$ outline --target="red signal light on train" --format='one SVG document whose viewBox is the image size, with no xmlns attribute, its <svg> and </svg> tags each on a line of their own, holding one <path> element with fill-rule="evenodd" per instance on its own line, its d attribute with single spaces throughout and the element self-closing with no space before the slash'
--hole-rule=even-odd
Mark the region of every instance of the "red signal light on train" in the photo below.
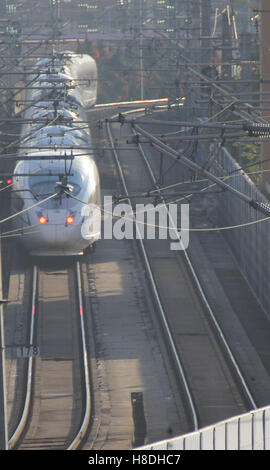
<svg viewBox="0 0 270 470">
<path fill-rule="evenodd" d="M 74 217 L 72 216 L 68 216 L 66 219 L 67 224 L 73 224 L 74 222 Z"/>
<path fill-rule="evenodd" d="M 10 185 L 11 183 L 12 185 L 13 180 L 10 178 L 9 177 L 6 181 L 6 184 Z"/>
<path fill-rule="evenodd" d="M 40 224 L 44 225 L 45 224 L 49 221 L 48 220 L 46 217 L 42 216 L 39 218 L 39 220 Z"/>
</svg>

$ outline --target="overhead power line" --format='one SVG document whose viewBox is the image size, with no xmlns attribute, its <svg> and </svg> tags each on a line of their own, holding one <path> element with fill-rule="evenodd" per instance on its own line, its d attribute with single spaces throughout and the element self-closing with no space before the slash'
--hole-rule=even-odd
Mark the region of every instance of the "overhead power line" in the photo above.
<svg viewBox="0 0 270 470">
<path fill-rule="evenodd" d="M 149 139 L 155 147 L 163 150 L 166 154 L 172 158 L 181 165 L 185 166 L 190 169 L 201 173 L 207 177 L 211 181 L 217 184 L 225 190 L 227 190 L 250 205 L 250 206 L 264 214 L 270 217 L 270 203 L 257 201 L 242 193 L 229 185 L 222 180 L 203 168 L 193 161 L 187 158 L 178 152 L 171 148 L 155 137 L 148 132 L 143 129 L 136 124 L 133 124 L 135 130 Z"/>
</svg>

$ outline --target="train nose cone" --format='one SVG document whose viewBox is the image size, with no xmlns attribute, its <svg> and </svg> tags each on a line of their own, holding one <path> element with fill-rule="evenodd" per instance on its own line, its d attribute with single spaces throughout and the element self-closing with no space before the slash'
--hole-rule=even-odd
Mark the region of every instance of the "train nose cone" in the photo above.
<svg viewBox="0 0 270 470">
<path fill-rule="evenodd" d="M 78 220 L 76 222 L 76 217 L 62 213 L 49 214 L 47 221 L 41 224 L 38 236 L 33 240 L 29 247 L 31 254 L 37 256 L 66 256 L 82 254 L 84 249 L 87 245 L 87 241 L 83 240 L 81 233 L 81 225 Z"/>
</svg>

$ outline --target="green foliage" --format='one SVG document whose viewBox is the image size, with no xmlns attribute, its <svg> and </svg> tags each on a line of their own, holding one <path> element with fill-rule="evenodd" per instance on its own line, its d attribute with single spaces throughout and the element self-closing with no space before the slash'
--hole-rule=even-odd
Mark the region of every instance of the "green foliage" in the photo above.
<svg viewBox="0 0 270 470">
<path fill-rule="evenodd" d="M 245 169 L 246 173 L 248 173 L 250 177 L 255 183 L 255 184 L 259 184 L 261 179 L 261 175 L 262 174 L 258 173 L 260 169 L 261 147 L 261 143 L 255 142 L 249 142 L 247 136 L 247 142 L 236 142 L 231 145 L 234 150 L 234 156 L 242 167 Z"/>
</svg>

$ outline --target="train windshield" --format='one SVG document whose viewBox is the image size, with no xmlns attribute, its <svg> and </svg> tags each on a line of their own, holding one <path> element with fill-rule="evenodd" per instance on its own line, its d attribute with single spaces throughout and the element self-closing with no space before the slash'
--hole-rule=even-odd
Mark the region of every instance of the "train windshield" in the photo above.
<svg viewBox="0 0 270 470">
<path fill-rule="evenodd" d="M 49 168 L 43 168 L 29 177 L 29 185 L 32 193 L 37 200 L 45 199 L 51 195 L 58 193 L 57 197 L 50 200 L 49 206 L 48 208 L 60 207 L 67 198 L 72 202 L 72 196 L 77 196 L 83 187 L 84 181 L 84 176 L 77 171 L 71 168 L 70 175 L 69 174 L 65 180 L 65 172 L 64 168 L 51 167 Z M 60 185 L 69 185 L 65 192 L 59 190 Z M 66 193 L 71 194 L 69 199 Z"/>
</svg>

